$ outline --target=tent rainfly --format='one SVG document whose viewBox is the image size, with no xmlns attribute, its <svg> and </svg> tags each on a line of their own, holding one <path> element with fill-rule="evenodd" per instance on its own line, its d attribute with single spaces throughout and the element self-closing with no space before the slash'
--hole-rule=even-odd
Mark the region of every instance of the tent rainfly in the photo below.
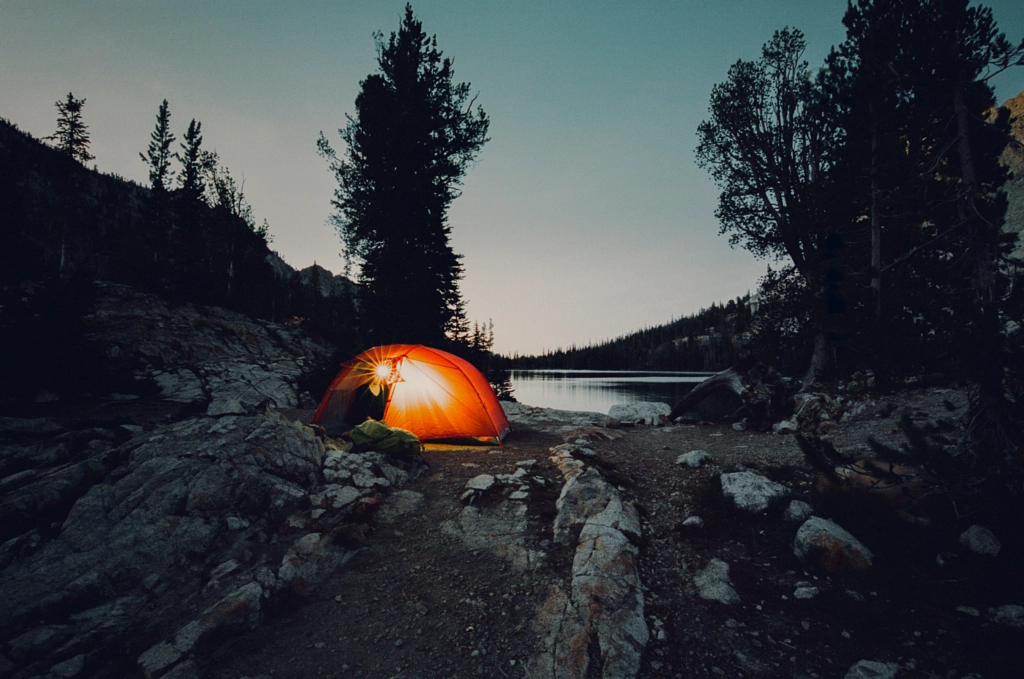
<svg viewBox="0 0 1024 679">
<path fill-rule="evenodd" d="M 345 363 L 324 396 L 311 422 L 321 425 L 331 434 L 340 433 L 370 417 L 383 421 L 390 426 L 408 430 L 422 440 L 464 439 L 469 438 L 502 440 L 509 430 L 509 423 L 486 378 L 467 361 L 444 351 L 420 345 L 396 344 L 372 348 Z"/>
</svg>

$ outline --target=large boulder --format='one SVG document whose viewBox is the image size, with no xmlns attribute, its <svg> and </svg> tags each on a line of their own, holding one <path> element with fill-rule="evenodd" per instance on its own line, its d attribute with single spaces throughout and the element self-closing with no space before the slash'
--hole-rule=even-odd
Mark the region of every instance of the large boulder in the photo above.
<svg viewBox="0 0 1024 679">
<path fill-rule="evenodd" d="M 668 415 L 672 419 L 691 413 L 701 420 L 718 421 L 735 417 L 745 406 L 744 397 L 748 390 L 739 372 L 731 368 L 710 377 L 696 386 L 675 405 Z"/>
<path fill-rule="evenodd" d="M 812 515 L 799 529 L 794 540 L 794 553 L 801 560 L 815 563 L 829 573 L 844 572 L 861 572 L 867 570 L 872 564 L 873 556 L 870 550 L 851 534 L 830 520 Z"/>
<path fill-rule="evenodd" d="M 789 488 L 752 472 L 743 471 L 739 472 L 721 474 L 721 485 L 724 496 L 731 501 L 737 508 L 751 512 L 758 512 L 766 510 L 773 502 L 787 496 L 791 493 Z"/>
<path fill-rule="evenodd" d="M 696 386 L 676 404 L 669 415 L 672 420 L 681 417 L 701 420 L 720 421 L 745 417 L 748 425 L 762 427 L 779 419 L 792 406 L 787 396 L 787 387 L 783 380 L 770 368 L 760 365 L 751 365 L 748 357 L 738 365 L 713 375 Z"/>
<path fill-rule="evenodd" d="M 730 605 L 740 603 L 741 600 L 729 577 L 730 567 L 725 561 L 716 558 L 711 560 L 705 568 L 695 574 L 693 582 L 697 588 L 699 597 L 708 600 L 717 601 L 723 604 Z"/>
<path fill-rule="evenodd" d="M 996 557 L 1001 550 L 1001 543 L 991 530 L 979 524 L 976 524 L 971 526 L 960 535 L 959 540 L 960 544 L 972 552 L 981 556 Z"/>
</svg>

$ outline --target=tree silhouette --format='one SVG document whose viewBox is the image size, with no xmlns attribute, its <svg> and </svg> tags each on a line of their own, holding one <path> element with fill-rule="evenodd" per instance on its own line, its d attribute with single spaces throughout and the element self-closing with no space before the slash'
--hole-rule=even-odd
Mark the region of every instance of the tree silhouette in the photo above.
<svg viewBox="0 0 1024 679">
<path fill-rule="evenodd" d="M 450 248 L 447 210 L 458 194 L 464 172 L 487 140 L 488 118 L 480 106 L 474 110 L 469 83 L 453 83 L 452 62 L 438 51 L 436 37 L 428 37 L 408 4 L 399 31 L 386 40 L 376 33 L 379 71 L 362 81 L 355 114 L 339 132 L 347 147 L 345 158 L 338 158 L 322 133 L 317 144 L 340 183 L 333 201 L 336 211 L 332 219 L 344 244 L 347 263 L 358 265 L 362 286 L 361 320 L 368 337 L 376 343 L 400 341 L 444 345 L 466 328 L 458 282 L 462 276 L 461 257 Z"/>
<path fill-rule="evenodd" d="M 813 320 L 815 330 L 814 355 L 804 380 L 805 386 L 816 382 L 825 359 L 828 313 L 840 306 L 831 288 L 834 281 L 833 261 L 840 243 L 827 227 L 830 222 L 830 176 L 839 134 L 820 90 L 808 75 L 806 62 L 801 59 L 806 45 L 802 32 L 787 28 L 776 32 L 757 61 L 738 61 L 729 69 L 727 81 L 713 87 L 710 106 L 711 118 L 698 126 L 697 163 L 708 169 L 721 190 L 717 212 L 722 234 L 729 233 L 731 245 L 741 245 L 757 256 L 788 257 L 809 296 L 815 298 Z"/>
<path fill-rule="evenodd" d="M 170 161 L 172 153 L 170 148 L 176 137 L 170 132 L 170 115 L 168 102 L 165 98 L 158 109 L 157 120 L 146 154 L 140 153 L 140 157 L 149 167 L 149 179 L 154 192 L 165 192 L 173 174 L 170 170 Z"/>
<path fill-rule="evenodd" d="M 55 133 L 46 139 L 54 141 L 57 149 L 83 164 L 95 158 L 89 152 L 90 139 L 82 115 L 85 99 L 76 99 L 70 91 L 64 101 L 58 100 L 55 104 L 58 110 L 57 129 Z"/>
<path fill-rule="evenodd" d="M 201 148 L 202 141 L 201 124 L 192 118 L 184 137 L 184 141 L 181 145 L 181 153 L 175 153 L 176 157 L 182 165 L 182 170 L 179 179 L 179 187 L 181 191 L 188 199 L 199 200 L 203 195 L 205 188 L 203 173 L 203 156 Z"/>
</svg>

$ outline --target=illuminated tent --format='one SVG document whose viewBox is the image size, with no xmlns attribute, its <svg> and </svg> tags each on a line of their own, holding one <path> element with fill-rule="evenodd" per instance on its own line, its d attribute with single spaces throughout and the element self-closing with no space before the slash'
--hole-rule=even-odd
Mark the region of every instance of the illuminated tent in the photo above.
<svg viewBox="0 0 1024 679">
<path fill-rule="evenodd" d="M 468 362 L 447 352 L 419 345 L 397 344 L 372 348 L 345 363 L 323 398 L 311 422 L 322 425 L 329 433 L 337 433 L 365 420 L 367 416 L 382 420 L 390 426 L 408 430 L 422 440 L 457 439 L 502 439 L 509 431 L 508 421 L 489 384 L 482 374 Z"/>
</svg>

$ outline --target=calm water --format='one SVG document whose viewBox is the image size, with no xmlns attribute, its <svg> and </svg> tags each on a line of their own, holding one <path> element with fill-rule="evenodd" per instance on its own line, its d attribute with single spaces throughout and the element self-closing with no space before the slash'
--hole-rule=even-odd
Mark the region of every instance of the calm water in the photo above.
<svg viewBox="0 0 1024 679">
<path fill-rule="evenodd" d="M 707 378 L 711 373 L 567 370 L 511 370 L 511 376 L 514 395 L 518 401 L 527 405 L 569 410 L 607 413 L 612 405 L 637 401 L 662 401 L 672 406 L 696 384 Z"/>
</svg>

